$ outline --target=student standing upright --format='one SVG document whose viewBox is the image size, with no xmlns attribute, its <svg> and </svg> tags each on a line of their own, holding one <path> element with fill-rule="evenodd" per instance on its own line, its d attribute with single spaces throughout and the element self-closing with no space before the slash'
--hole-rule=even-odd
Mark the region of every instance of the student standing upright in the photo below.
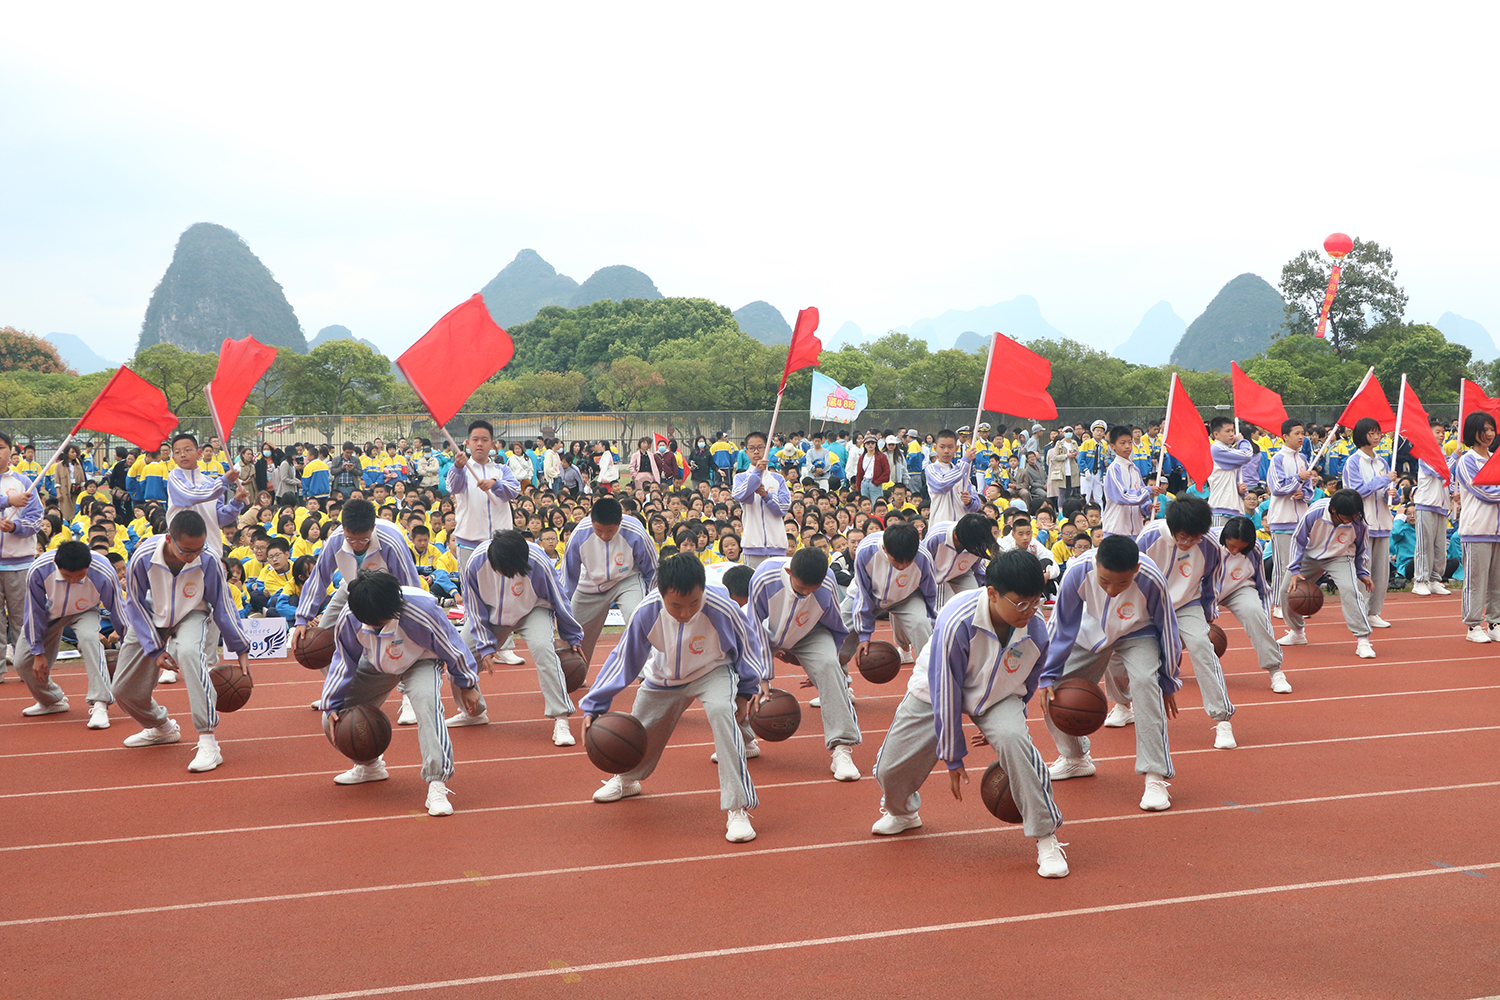
<svg viewBox="0 0 1500 1000">
<path fill-rule="evenodd" d="M 1451 593 L 1442 582 L 1446 567 L 1448 542 L 1447 525 L 1451 505 L 1450 486 L 1436 469 L 1419 459 L 1417 483 L 1413 498 L 1416 511 L 1416 548 L 1414 561 L 1412 593 L 1416 596 L 1445 595 Z M 1441 421 L 1434 419 L 1430 428 L 1441 450 L 1445 439 L 1445 428 Z"/>
<path fill-rule="evenodd" d="M 1281 596 L 1285 589 L 1286 568 L 1290 560 L 1292 538 L 1313 499 L 1313 488 L 1310 482 L 1315 475 L 1304 452 L 1305 427 L 1302 421 L 1289 418 L 1282 425 L 1282 446 L 1271 459 L 1268 471 L 1269 505 L 1265 520 L 1271 536 L 1273 567 L 1272 595 L 1276 612 L 1281 613 Z"/>
<path fill-rule="evenodd" d="M 784 476 L 768 469 L 766 436 L 758 431 L 751 431 L 744 440 L 744 449 L 750 463 L 749 470 L 734 474 L 732 498 L 741 505 L 743 529 L 741 544 L 745 564 L 754 569 L 768 558 L 785 555 L 788 543 L 784 519 L 790 507 L 790 490 Z"/>
<path fill-rule="evenodd" d="M 1368 624 L 1373 628 L 1389 628 L 1390 624 L 1381 617 L 1391 572 L 1390 537 L 1394 517 L 1389 503 L 1395 493 L 1390 466 L 1376 451 L 1384 436 L 1377 421 L 1366 416 L 1356 422 L 1353 438 L 1355 449 L 1344 466 L 1342 476 L 1344 486 L 1358 493 L 1364 502 L 1364 521 L 1367 533 L 1370 577 L 1372 584 L 1367 603 Z"/>
</svg>

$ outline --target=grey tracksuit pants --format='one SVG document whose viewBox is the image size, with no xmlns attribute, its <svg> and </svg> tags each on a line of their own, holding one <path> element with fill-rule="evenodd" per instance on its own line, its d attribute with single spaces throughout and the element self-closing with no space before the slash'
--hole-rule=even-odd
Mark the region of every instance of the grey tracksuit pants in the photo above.
<svg viewBox="0 0 1500 1000">
<path fill-rule="evenodd" d="M 813 682 L 818 692 L 826 747 L 830 749 L 838 745 L 855 746 L 863 742 L 851 696 L 849 678 L 839 662 L 838 651 L 831 634 L 824 627 L 818 626 L 787 650 L 795 655 L 806 674 Z"/>
<path fill-rule="evenodd" d="M 1273 561 L 1271 585 L 1272 589 L 1272 603 L 1274 607 L 1283 607 L 1283 615 L 1285 611 L 1280 600 L 1285 590 L 1286 568 L 1290 560 L 1293 537 L 1292 532 L 1272 532 L 1271 534 Z"/>
<path fill-rule="evenodd" d="M 1176 610 L 1180 634 L 1185 648 L 1191 658 L 1195 676 L 1204 704 L 1205 712 L 1216 722 L 1228 721 L 1236 710 L 1229 698 L 1221 666 L 1208 635 L 1208 624 L 1201 606 L 1195 600 Z"/>
<path fill-rule="evenodd" d="M 978 584 L 972 572 L 966 572 L 952 580 L 939 584 L 937 588 L 937 607 L 940 612 L 949 600 L 961 593 L 972 590 L 977 589 Z"/>
<path fill-rule="evenodd" d="M 1228 609 L 1245 629 L 1248 639 L 1257 656 L 1259 666 L 1266 671 L 1275 671 L 1281 669 L 1283 662 L 1283 648 L 1276 643 L 1266 611 L 1259 594 L 1250 586 L 1243 586 L 1221 599 L 1221 607 Z"/>
<path fill-rule="evenodd" d="M 1136 773 L 1172 777 L 1174 773 L 1171 762 L 1165 711 L 1158 680 L 1161 646 L 1158 636 L 1124 638 L 1113 645 L 1094 652 L 1075 645 L 1069 654 L 1059 680 L 1081 676 L 1097 683 L 1104 674 L 1112 657 L 1118 655 L 1123 663 L 1131 691 L 1137 695 L 1134 704 L 1137 751 Z M 1049 715 L 1045 721 L 1061 756 L 1080 759 L 1088 754 L 1090 743 L 1087 737 L 1072 737 L 1055 728 Z"/>
<path fill-rule="evenodd" d="M 738 676 L 732 665 L 725 664 L 679 687 L 657 688 L 643 683 L 638 687 L 631 713 L 647 730 L 647 753 L 639 766 L 621 777 L 627 780 L 643 780 L 652 774 L 683 712 L 695 699 L 703 704 L 714 739 L 721 790 L 721 810 L 757 808 L 758 800 L 746 763 L 745 746 L 740 727 L 736 721 Z"/>
<path fill-rule="evenodd" d="M 1368 614 L 1377 616 L 1381 613 L 1389 586 L 1391 571 L 1391 548 L 1389 536 L 1367 538 L 1370 558 L 1370 570 L 1373 581 L 1373 589 L 1368 593 L 1366 604 Z"/>
<path fill-rule="evenodd" d="M 417 720 L 419 750 L 423 759 L 422 778 L 427 781 L 447 781 L 455 771 L 452 747 L 443 716 L 442 690 L 443 672 L 437 659 L 428 658 L 419 660 L 400 675 L 377 671 L 367 657 L 362 657 L 343 700 L 346 708 L 361 705 L 381 706 L 392 689 L 398 688 L 411 701 Z M 374 764 L 372 760 L 356 762 L 363 764 Z"/>
<path fill-rule="evenodd" d="M 1445 514 L 1424 510 L 1416 510 L 1416 546 L 1413 571 L 1413 582 L 1441 582 L 1447 565 L 1447 518 Z"/>
<path fill-rule="evenodd" d="M 1304 558 L 1301 566 L 1300 575 L 1305 579 L 1315 582 L 1320 579 L 1325 572 L 1332 577 L 1339 591 L 1344 619 L 1351 633 L 1358 638 L 1369 637 L 1371 630 L 1367 615 L 1364 584 L 1357 578 L 1352 556 L 1345 555 L 1326 561 Z M 1283 591 L 1282 607 L 1285 621 L 1290 628 L 1300 630 L 1305 627 L 1305 617 L 1294 612 L 1287 602 Z M 1290 581 L 1289 573 L 1283 586 Z"/>
<path fill-rule="evenodd" d="M 27 569 L 0 571 L 0 603 L 3 603 L 3 612 L 8 643 L 20 646 L 23 640 Z M 2 656 L 0 656 L 0 677 L 8 669 Z M 20 661 L 20 654 L 18 649 L 16 659 Z"/>
<path fill-rule="evenodd" d="M 518 632 L 525 640 L 536 666 L 539 685 L 544 701 L 544 715 L 553 718 L 565 718 L 574 713 L 576 707 L 566 691 L 566 679 L 554 646 L 556 634 L 554 615 L 549 607 L 535 607 L 514 626 L 497 626 L 467 618 L 462 634 L 471 651 L 477 651 L 479 638 L 474 629 L 487 628 L 499 643 Z M 453 683 L 452 692 L 456 703 L 463 706 L 457 685 Z M 482 713 L 488 709 L 481 691 L 478 711 Z"/>
<path fill-rule="evenodd" d="M 586 661 L 592 663 L 593 654 L 611 605 L 617 600 L 627 625 L 645 595 L 641 576 L 633 573 L 608 590 L 597 594 L 576 590 L 571 599 L 571 611 L 584 630 L 583 651 Z"/>
<path fill-rule="evenodd" d="M 1463 547 L 1463 565 L 1462 612 L 1465 625 L 1470 628 L 1483 626 L 1486 622 L 1500 624 L 1500 543 L 1480 542 L 1464 542 Z"/>
<path fill-rule="evenodd" d="M 933 621 L 927 615 L 926 603 L 920 594 L 916 594 L 887 609 L 897 646 L 909 645 L 912 649 L 913 656 L 919 656 L 933 633 Z M 845 626 L 853 635 L 858 632 L 853 610 L 853 595 L 849 594 L 841 604 L 840 611 Z"/>
<path fill-rule="evenodd" d="M 77 647 L 83 661 L 88 679 L 87 700 L 89 704 L 99 703 L 112 704 L 114 700 L 105 666 L 104 652 L 99 630 L 100 616 L 98 610 L 91 610 L 50 621 L 43 637 L 43 651 L 50 669 L 54 669 L 64 628 L 73 627 L 77 636 Z M 64 693 L 51 674 L 45 684 L 38 683 L 31 668 L 30 656 L 17 650 L 17 670 L 32 696 L 40 705 L 51 706 L 64 700 Z"/>
<path fill-rule="evenodd" d="M 188 613 L 173 629 L 158 629 L 158 640 L 177 663 L 187 690 L 194 727 L 199 734 L 212 734 L 217 728 L 219 717 L 215 707 L 217 698 L 209 672 L 218 664 L 220 634 L 207 611 L 197 610 Z M 155 660 L 146 657 L 134 632 L 129 632 L 121 645 L 111 688 L 118 706 L 145 728 L 161 727 L 169 720 L 169 712 L 154 699 L 153 692 L 160 674 Z"/>
</svg>

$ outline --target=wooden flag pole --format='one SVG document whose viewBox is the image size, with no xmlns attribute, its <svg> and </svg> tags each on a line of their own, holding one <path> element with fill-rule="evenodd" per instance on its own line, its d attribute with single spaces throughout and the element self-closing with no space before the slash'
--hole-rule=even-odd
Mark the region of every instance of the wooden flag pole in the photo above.
<svg viewBox="0 0 1500 1000">
<path fill-rule="evenodd" d="M 984 398 L 989 382 L 998 334 L 992 334 L 991 343 L 981 387 L 980 399 L 976 411 L 976 416 L 972 425 L 971 444 L 978 439 L 978 429 L 981 422 L 984 405 Z"/>
<path fill-rule="evenodd" d="M 778 393 L 773 411 L 773 415 L 770 424 L 770 429 L 767 435 L 766 445 L 768 460 L 772 446 L 772 439 L 774 435 L 774 430 L 779 417 L 779 411 L 782 403 L 783 393 Z"/>
<path fill-rule="evenodd" d="M 1161 437 L 1162 443 L 1158 458 L 1156 477 L 1159 485 L 1160 484 L 1167 448 L 1167 442 L 1169 434 L 1172 411 L 1172 402 L 1177 382 L 1177 374 L 1173 373 L 1171 382 L 1169 384 L 1169 393 Z"/>
</svg>

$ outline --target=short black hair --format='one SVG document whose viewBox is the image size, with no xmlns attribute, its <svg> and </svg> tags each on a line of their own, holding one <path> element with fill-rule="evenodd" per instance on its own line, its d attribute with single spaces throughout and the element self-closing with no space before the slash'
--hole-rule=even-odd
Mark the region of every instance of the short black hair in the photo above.
<svg viewBox="0 0 1500 1000">
<path fill-rule="evenodd" d="M 828 559 L 825 553 L 814 547 L 806 547 L 797 550 L 788 562 L 788 570 L 790 575 L 806 585 L 820 585 L 825 581 L 828 571 Z"/>
<path fill-rule="evenodd" d="M 968 513 L 958 520 L 954 526 L 951 537 L 957 548 L 983 559 L 992 558 L 997 547 L 993 533 L 994 521 L 980 513 Z"/>
<path fill-rule="evenodd" d="M 1112 445 L 1122 437 L 1133 437 L 1133 432 L 1130 427 L 1123 425 L 1115 425 L 1109 429 L 1107 436 L 1108 443 Z"/>
<path fill-rule="evenodd" d="M 1470 414 L 1464 419 L 1462 436 L 1464 445 L 1470 448 L 1476 447 L 1486 425 L 1493 427 L 1496 425 L 1494 417 L 1484 411 L 1477 411 Z"/>
<path fill-rule="evenodd" d="M 753 430 L 748 433 L 743 440 L 743 446 L 748 447 L 748 443 L 753 439 L 757 438 L 769 444 L 766 434 L 757 430 Z"/>
<path fill-rule="evenodd" d="M 290 553 L 291 546 L 284 536 L 278 536 L 269 540 L 268 545 L 268 550 L 280 550 Z"/>
<path fill-rule="evenodd" d="M 483 429 L 489 433 L 493 439 L 494 433 L 493 425 L 489 422 L 481 419 L 476 419 L 468 424 L 466 433 L 471 434 L 476 429 Z"/>
<path fill-rule="evenodd" d="M 194 444 L 195 448 L 199 446 L 196 437 L 192 433 L 186 432 L 182 432 L 173 436 L 170 443 L 174 449 L 177 442 L 184 439 L 190 440 Z"/>
<path fill-rule="evenodd" d="M 722 580 L 723 585 L 732 596 L 738 598 L 747 598 L 754 572 L 750 567 L 743 565 L 735 565 L 724 573 Z"/>
<path fill-rule="evenodd" d="M 1334 492 L 1330 498 L 1328 509 L 1330 513 L 1363 519 L 1364 515 L 1364 500 L 1357 491 L 1345 488 Z"/>
<path fill-rule="evenodd" d="M 1221 529 L 1219 539 L 1221 544 L 1231 540 L 1238 540 L 1244 542 L 1253 549 L 1257 539 L 1257 534 L 1254 522 L 1247 516 L 1236 516 L 1230 518 Z"/>
<path fill-rule="evenodd" d="M 1140 557 L 1139 549 L 1135 539 L 1125 534 L 1116 534 L 1103 539 L 1097 549 L 1096 562 L 1099 566 L 1112 572 L 1124 572 L 1136 569 L 1139 565 Z"/>
<path fill-rule="evenodd" d="M 1034 597 L 1043 593 L 1046 583 L 1044 570 L 1039 559 L 1029 551 L 1018 549 L 1011 549 L 1000 553 L 990 561 L 986 569 L 986 585 L 1001 594 L 1013 593 L 1021 597 Z"/>
<path fill-rule="evenodd" d="M 937 434 L 934 440 L 937 441 L 946 438 L 951 438 L 956 440 L 957 436 L 956 432 L 951 429 L 942 429 Z"/>
<path fill-rule="evenodd" d="M 916 558 L 920 548 L 920 536 L 915 526 L 902 522 L 888 526 L 882 534 L 882 544 L 891 559 L 902 562 L 910 562 Z"/>
<path fill-rule="evenodd" d="M 1303 420 L 1292 418 L 1288 418 L 1282 422 L 1281 429 L 1281 434 L 1284 436 L 1290 433 L 1293 428 L 1301 426 L 1305 428 L 1305 424 Z"/>
<path fill-rule="evenodd" d="M 623 522 L 623 508 L 620 501 L 611 496 L 605 495 L 595 500 L 590 510 L 590 518 L 593 523 L 603 526 L 618 525 Z"/>
<path fill-rule="evenodd" d="M 1209 423 L 1209 431 L 1210 435 L 1215 434 L 1225 426 L 1234 424 L 1233 418 L 1222 416 L 1214 416 Z"/>
<path fill-rule="evenodd" d="M 379 627 L 399 617 L 404 607 L 404 599 L 399 581 L 388 572 L 372 570 L 361 574 L 349 585 L 347 606 L 351 614 L 363 624 L 373 627 Z"/>
<path fill-rule="evenodd" d="M 1369 444 L 1369 434 L 1381 431 L 1379 422 L 1372 417 L 1362 417 L 1356 423 L 1353 430 L 1353 437 L 1356 447 L 1363 447 Z"/>
<path fill-rule="evenodd" d="M 194 510 L 188 509 L 178 512 L 172 519 L 169 526 L 169 535 L 175 541 L 186 538 L 207 537 L 207 526 L 201 515 Z"/>
<path fill-rule="evenodd" d="M 658 566 L 657 577 L 658 589 L 663 593 L 670 591 L 684 596 L 692 594 L 706 585 L 706 575 L 703 566 L 696 555 L 691 553 L 678 553 L 662 560 Z"/>
<path fill-rule="evenodd" d="M 58 568 L 70 572 L 74 572 L 88 568 L 91 564 L 92 560 L 89 548 L 82 542 L 76 541 L 68 541 L 60 544 L 56 551 L 55 561 Z"/>
<path fill-rule="evenodd" d="M 1205 499 L 1193 496 L 1183 496 L 1175 499 L 1168 504 L 1166 511 L 1166 522 L 1169 533 L 1173 535 L 1184 534 L 1192 536 L 1203 536 L 1212 528 L 1213 516 L 1212 509 Z"/>
<path fill-rule="evenodd" d="M 528 543 L 520 531 L 513 529 L 496 530 L 490 540 L 487 551 L 487 560 L 490 567 L 505 577 L 517 577 L 530 572 L 530 552 Z"/>
<path fill-rule="evenodd" d="M 351 499 L 345 504 L 341 513 L 341 524 L 345 531 L 361 534 L 374 530 L 376 521 L 376 509 L 372 502 L 362 499 Z"/>
<path fill-rule="evenodd" d="M 425 535 L 430 537 L 430 529 L 424 524 L 419 523 L 410 528 L 410 536 L 414 539 L 420 534 Z"/>
</svg>

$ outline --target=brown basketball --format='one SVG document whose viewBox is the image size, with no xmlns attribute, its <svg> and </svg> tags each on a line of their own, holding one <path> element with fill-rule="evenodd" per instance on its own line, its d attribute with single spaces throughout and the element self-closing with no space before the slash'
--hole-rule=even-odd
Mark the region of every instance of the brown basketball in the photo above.
<svg viewBox="0 0 1500 1000">
<path fill-rule="evenodd" d="M 888 683 L 900 673 L 901 657 L 895 646 L 886 641 L 873 641 L 858 662 L 859 671 L 863 677 L 873 683 L 880 684 Z"/>
<path fill-rule="evenodd" d="M 335 629 L 324 629 L 309 625 L 301 634 L 293 649 L 294 658 L 307 669 L 319 670 L 327 668 L 332 663 L 336 642 Z"/>
<path fill-rule="evenodd" d="M 611 774 L 623 774 L 640 765 L 647 750 L 647 733 L 641 723 L 631 714 L 620 712 L 610 712 L 596 718 L 585 731 L 585 748 L 590 761 L 601 770 Z"/>
<path fill-rule="evenodd" d="M 250 698 L 253 687 L 253 680 L 248 671 L 241 667 L 238 661 L 233 661 L 210 671 L 210 675 L 216 692 L 216 709 L 222 713 L 231 713 L 242 707 Z"/>
<path fill-rule="evenodd" d="M 566 642 L 560 641 L 555 644 L 555 650 L 565 677 L 567 691 L 571 692 L 579 690 L 585 686 L 588 666 L 582 655 L 573 650 Z"/>
<path fill-rule="evenodd" d="M 1076 737 L 1087 736 L 1095 732 L 1102 726 L 1108 710 L 1108 703 L 1099 685 L 1083 677 L 1076 677 L 1061 681 L 1054 687 L 1051 700 L 1050 715 L 1052 722 L 1064 733 Z"/>
<path fill-rule="evenodd" d="M 772 688 L 765 700 L 752 710 L 749 716 L 750 725 L 758 738 L 773 742 L 785 740 L 794 734 L 800 725 L 801 715 L 800 705 L 795 696 L 783 690 Z"/>
<path fill-rule="evenodd" d="M 1226 652 L 1228 642 L 1226 632 L 1216 623 L 1209 623 L 1207 632 L 1216 657 L 1222 657 Z"/>
<path fill-rule="evenodd" d="M 1325 599 L 1324 592 L 1315 582 L 1302 578 L 1292 584 L 1287 593 L 1286 600 L 1288 606 L 1286 610 L 1304 617 L 1314 616 L 1322 607 Z"/>
<path fill-rule="evenodd" d="M 987 767 L 982 776 L 980 786 L 981 796 L 985 806 L 996 818 L 1008 823 L 1021 823 L 1023 818 L 1016 805 L 1010 790 L 1008 776 L 997 759 Z"/>
<path fill-rule="evenodd" d="M 338 714 L 338 721 L 330 727 L 325 713 L 324 727 L 330 741 L 343 755 L 356 762 L 367 762 L 381 756 L 390 744 L 392 731 L 389 717 L 379 708 L 368 704 L 344 708 Z"/>
</svg>

